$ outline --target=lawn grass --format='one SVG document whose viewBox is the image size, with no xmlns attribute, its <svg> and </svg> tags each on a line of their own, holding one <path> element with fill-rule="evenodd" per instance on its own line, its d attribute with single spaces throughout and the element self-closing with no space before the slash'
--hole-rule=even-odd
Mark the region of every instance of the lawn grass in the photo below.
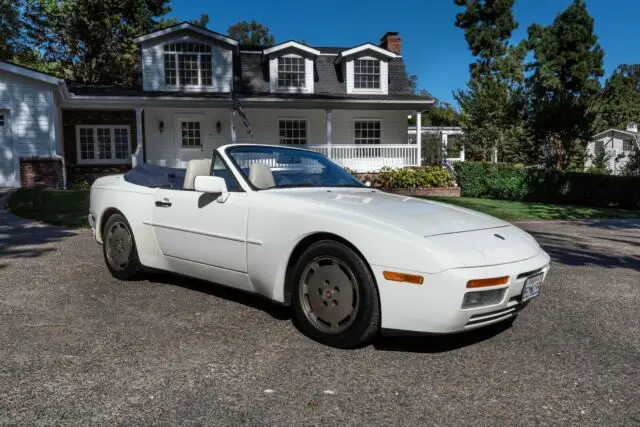
<svg viewBox="0 0 640 427">
<path fill-rule="evenodd" d="M 63 190 L 31 189 L 19 189 L 10 196 L 7 203 L 8 210 L 18 216 L 54 225 L 66 226 L 72 228 L 89 228 L 87 217 L 89 209 L 89 190 Z"/>
<path fill-rule="evenodd" d="M 631 219 L 640 218 L 640 211 L 635 211 L 611 208 L 603 208 L 567 205 L 560 205 L 537 203 L 518 202 L 499 200 L 461 197 L 424 197 L 427 199 L 446 203 L 478 211 L 507 220 L 571 220 L 594 219 Z"/>
</svg>

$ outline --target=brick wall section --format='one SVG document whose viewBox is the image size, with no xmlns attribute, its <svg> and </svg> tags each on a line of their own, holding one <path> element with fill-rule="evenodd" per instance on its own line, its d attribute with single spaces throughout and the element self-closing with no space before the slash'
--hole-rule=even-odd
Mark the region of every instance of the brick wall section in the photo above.
<svg viewBox="0 0 640 427">
<path fill-rule="evenodd" d="M 87 181 L 90 185 L 96 178 L 107 175 L 125 172 L 131 168 L 131 162 L 120 165 L 77 164 L 77 156 L 76 125 L 128 125 L 131 130 L 131 151 L 135 153 L 136 147 L 136 121 L 135 110 L 62 110 L 63 136 L 65 155 L 65 159 L 69 167 L 69 171 L 68 178 L 70 187 L 74 182 Z"/>
<path fill-rule="evenodd" d="M 65 152 L 65 158 L 68 164 L 77 165 L 76 130 L 76 125 L 126 125 L 130 126 L 131 132 L 131 149 L 133 153 L 136 148 L 136 123 L 135 110 L 62 110 L 63 136 Z"/>
<path fill-rule="evenodd" d="M 40 158 L 20 158 L 20 169 L 21 183 L 24 188 L 46 187 L 53 188 L 62 188 L 63 181 L 62 168 L 62 164 L 58 159 Z"/>
</svg>

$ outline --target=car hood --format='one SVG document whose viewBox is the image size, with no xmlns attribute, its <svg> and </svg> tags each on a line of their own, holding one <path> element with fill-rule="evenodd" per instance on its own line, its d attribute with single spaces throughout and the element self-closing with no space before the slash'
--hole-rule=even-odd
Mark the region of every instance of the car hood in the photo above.
<svg viewBox="0 0 640 427">
<path fill-rule="evenodd" d="M 510 226 L 507 222 L 481 213 L 438 202 L 396 195 L 375 190 L 362 190 L 328 189 L 300 189 L 274 190 L 281 194 L 310 202 L 316 202 L 377 220 L 383 221 L 425 237 Z"/>
</svg>

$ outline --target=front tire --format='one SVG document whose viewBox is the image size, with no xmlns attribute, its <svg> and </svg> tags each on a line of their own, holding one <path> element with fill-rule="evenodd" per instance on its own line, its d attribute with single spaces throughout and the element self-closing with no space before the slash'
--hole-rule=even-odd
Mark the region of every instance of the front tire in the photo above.
<svg viewBox="0 0 640 427">
<path fill-rule="evenodd" d="M 351 248 L 339 242 L 331 240 L 323 240 L 313 244 L 302 253 L 294 269 L 290 280 L 295 280 L 293 306 L 296 319 L 302 331 L 319 342 L 333 347 L 344 348 L 352 348 L 368 344 L 378 332 L 380 324 L 380 308 L 378 292 L 375 280 L 364 260 Z"/>
<path fill-rule="evenodd" d="M 139 260 L 135 240 L 129 224 L 123 215 L 117 213 L 109 216 L 103 231 L 103 255 L 107 266 L 112 276 L 120 280 L 131 280 L 137 278 L 142 270 L 142 266 Z"/>
</svg>

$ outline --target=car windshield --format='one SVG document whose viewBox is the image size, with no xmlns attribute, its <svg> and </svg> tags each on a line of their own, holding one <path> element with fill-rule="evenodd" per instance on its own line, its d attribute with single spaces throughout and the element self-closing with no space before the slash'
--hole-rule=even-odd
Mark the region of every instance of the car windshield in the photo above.
<svg viewBox="0 0 640 427">
<path fill-rule="evenodd" d="M 274 146 L 237 146 L 227 148 L 226 152 L 244 176 L 255 188 L 260 190 L 265 189 L 303 187 L 365 187 L 364 184 L 344 169 L 321 154 L 312 151 Z"/>
</svg>

